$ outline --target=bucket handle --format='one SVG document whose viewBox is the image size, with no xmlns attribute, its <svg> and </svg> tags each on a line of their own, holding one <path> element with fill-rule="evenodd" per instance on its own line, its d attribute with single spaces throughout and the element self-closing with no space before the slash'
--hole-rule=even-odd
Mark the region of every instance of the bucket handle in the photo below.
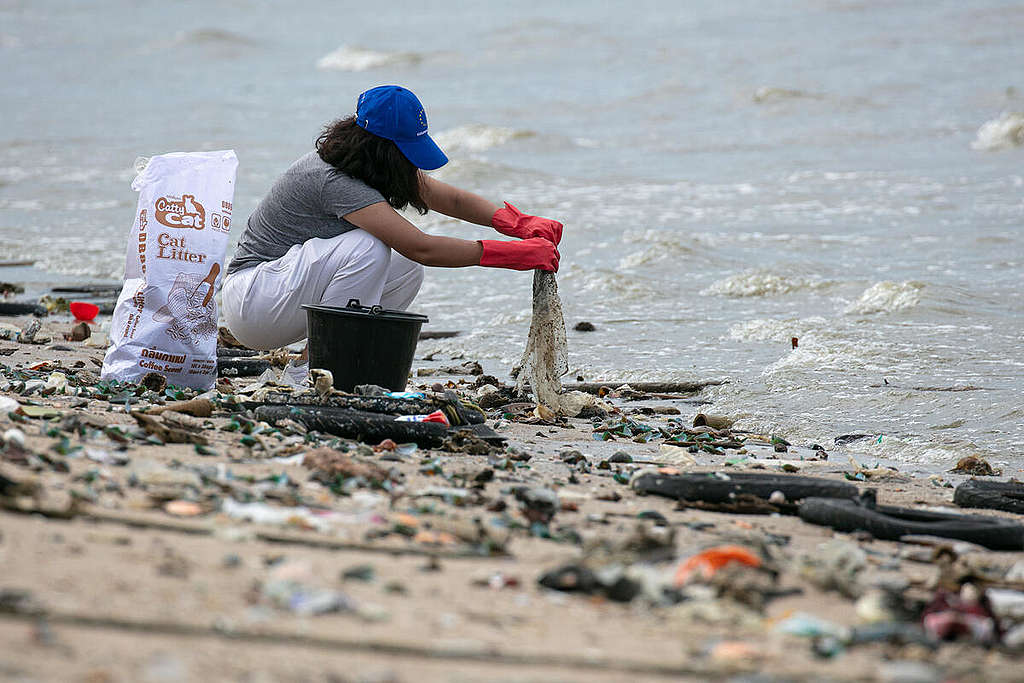
<svg viewBox="0 0 1024 683">
<path fill-rule="evenodd" d="M 361 306 L 360 301 L 356 298 L 351 298 L 345 307 L 350 308 L 362 309 L 365 308 Z M 368 308 L 368 313 L 372 315 L 378 315 L 382 313 L 384 309 L 379 305 L 375 305 Z"/>
</svg>

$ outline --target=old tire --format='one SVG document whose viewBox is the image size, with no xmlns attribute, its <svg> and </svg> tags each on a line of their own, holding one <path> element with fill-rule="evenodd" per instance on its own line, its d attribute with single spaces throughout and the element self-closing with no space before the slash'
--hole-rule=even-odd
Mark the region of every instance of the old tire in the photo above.
<svg viewBox="0 0 1024 683">
<path fill-rule="evenodd" d="M 744 494 L 767 500 L 776 491 L 781 491 L 789 503 L 813 496 L 829 498 L 855 498 L 858 494 L 857 487 L 847 482 L 803 476 L 750 473 L 731 473 L 722 478 L 714 473 L 702 473 L 664 474 L 656 472 L 643 472 L 632 479 L 631 487 L 639 493 L 653 494 L 680 500 L 714 503 L 727 503 Z"/>
<path fill-rule="evenodd" d="M 972 479 L 962 483 L 956 487 L 954 494 L 954 502 L 961 507 L 993 509 L 1012 512 L 1018 514 L 1024 514 L 1024 483 L 1015 481 L 1002 482 Z"/>
<path fill-rule="evenodd" d="M 844 500 L 812 497 L 804 500 L 799 509 L 800 518 L 812 524 L 827 526 L 841 532 L 867 531 L 877 538 L 885 540 L 897 540 L 906 535 L 928 535 L 967 541 L 996 550 L 1024 550 L 1024 527 L 1010 520 L 996 517 L 943 513 L 880 505 L 874 506 L 867 505 L 858 500 Z"/>
</svg>

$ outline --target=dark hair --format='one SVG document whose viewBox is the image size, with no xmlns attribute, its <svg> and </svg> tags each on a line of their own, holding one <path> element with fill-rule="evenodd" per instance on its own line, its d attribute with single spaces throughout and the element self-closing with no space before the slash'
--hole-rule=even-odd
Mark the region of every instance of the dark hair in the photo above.
<svg viewBox="0 0 1024 683">
<path fill-rule="evenodd" d="M 405 157 L 393 141 L 375 135 L 365 130 L 356 123 L 354 115 L 329 123 L 316 141 L 316 150 L 322 160 L 350 176 L 360 180 L 381 193 L 392 207 L 399 211 L 411 205 L 421 214 L 427 214 L 428 208 L 421 194 L 419 169 Z"/>
</svg>

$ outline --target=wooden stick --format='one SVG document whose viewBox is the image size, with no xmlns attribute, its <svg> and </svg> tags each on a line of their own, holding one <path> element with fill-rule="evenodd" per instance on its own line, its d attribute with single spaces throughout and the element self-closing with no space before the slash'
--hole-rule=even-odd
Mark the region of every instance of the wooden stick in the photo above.
<svg viewBox="0 0 1024 683">
<path fill-rule="evenodd" d="M 408 555 L 449 559 L 483 559 L 510 556 L 498 553 L 487 555 L 461 550 L 449 550 L 377 545 L 349 542 L 317 534 L 258 529 L 253 532 L 253 538 L 265 542 L 283 545 L 293 545 L 335 551 L 363 552 L 396 556 Z M 86 504 L 75 516 L 92 522 L 119 524 L 134 528 L 202 536 L 212 536 L 215 532 L 215 526 L 207 522 L 195 522 L 171 519 L 162 519 L 154 515 L 133 514 L 110 511 Z"/>
</svg>

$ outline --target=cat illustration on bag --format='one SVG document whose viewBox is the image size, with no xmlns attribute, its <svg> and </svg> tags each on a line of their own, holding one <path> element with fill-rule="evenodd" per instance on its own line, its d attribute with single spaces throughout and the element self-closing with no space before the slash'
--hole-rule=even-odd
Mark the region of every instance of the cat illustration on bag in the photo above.
<svg viewBox="0 0 1024 683">
<path fill-rule="evenodd" d="M 220 264 L 214 263 L 205 279 L 190 273 L 178 273 L 168 295 L 166 304 L 157 309 L 153 316 L 154 322 L 169 323 L 165 332 L 173 339 L 198 345 L 203 339 L 217 335 L 216 304 L 213 298 L 215 280 L 220 271 Z"/>
</svg>

